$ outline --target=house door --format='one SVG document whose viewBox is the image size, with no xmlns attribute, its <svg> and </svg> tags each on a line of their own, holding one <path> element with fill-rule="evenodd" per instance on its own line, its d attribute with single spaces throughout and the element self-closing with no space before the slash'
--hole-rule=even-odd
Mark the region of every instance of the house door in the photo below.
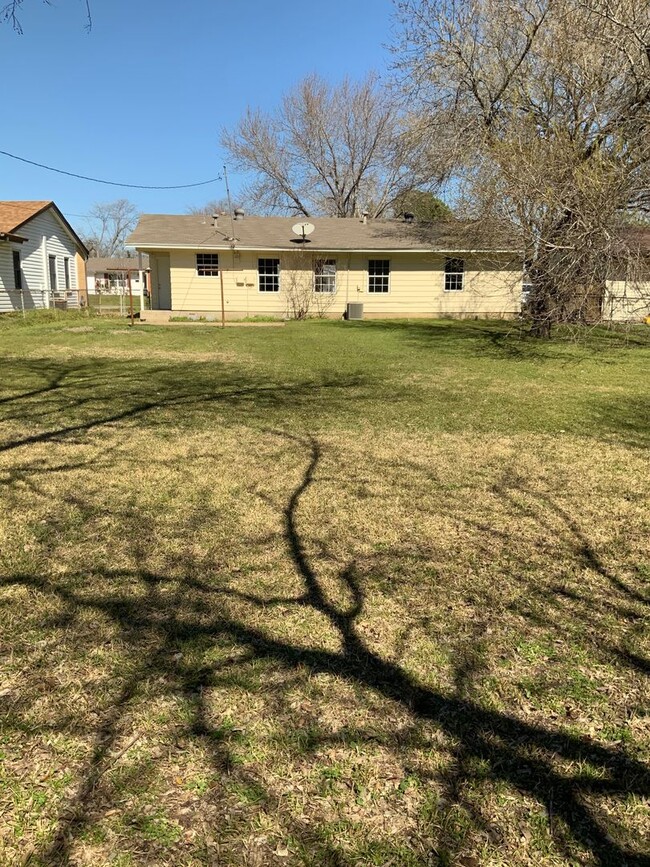
<svg viewBox="0 0 650 867">
<path fill-rule="evenodd" d="M 157 287 L 156 309 L 172 310 L 171 295 L 170 264 L 170 258 L 169 254 L 161 254 L 156 256 L 157 262 Z"/>
</svg>

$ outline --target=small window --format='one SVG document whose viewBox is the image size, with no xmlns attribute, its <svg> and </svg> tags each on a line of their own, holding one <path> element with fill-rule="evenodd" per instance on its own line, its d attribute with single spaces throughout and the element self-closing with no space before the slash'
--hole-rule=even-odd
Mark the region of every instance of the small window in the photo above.
<svg viewBox="0 0 650 867">
<path fill-rule="evenodd" d="M 20 253 L 17 249 L 12 251 L 13 261 L 14 285 L 15 290 L 22 290 L 23 287 L 22 282 L 22 275 Z"/>
<path fill-rule="evenodd" d="M 198 276 L 219 276 L 219 259 L 218 254 L 196 254 L 196 268 Z"/>
<path fill-rule="evenodd" d="M 50 289 L 53 293 L 57 291 L 57 277 L 56 260 L 56 256 L 51 255 L 48 257 L 49 261 L 49 277 Z"/>
<path fill-rule="evenodd" d="M 464 267 L 464 260 L 457 258 L 447 258 L 445 264 L 445 283 L 444 287 L 445 291 L 463 291 Z"/>
<path fill-rule="evenodd" d="M 279 292 L 280 259 L 260 258 L 258 261 L 258 270 L 259 292 Z"/>
<path fill-rule="evenodd" d="M 71 287 L 70 274 L 70 261 L 68 257 L 64 257 L 64 269 L 65 289 L 69 291 Z"/>
<path fill-rule="evenodd" d="M 389 293 L 390 260 L 369 260 L 368 267 L 368 278 L 369 276 L 368 289 L 369 293 Z"/>
<path fill-rule="evenodd" d="M 336 293 L 336 261 L 331 259 L 326 260 L 316 260 L 314 268 L 314 291 L 318 293 Z"/>
</svg>

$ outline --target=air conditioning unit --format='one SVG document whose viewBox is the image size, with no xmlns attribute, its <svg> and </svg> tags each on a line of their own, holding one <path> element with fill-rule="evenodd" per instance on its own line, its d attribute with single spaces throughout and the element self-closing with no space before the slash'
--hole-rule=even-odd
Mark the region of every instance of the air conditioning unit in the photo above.
<svg viewBox="0 0 650 867">
<path fill-rule="evenodd" d="M 359 320 L 363 319 L 363 303 L 348 303 L 347 305 L 345 318 L 348 320 Z"/>
</svg>

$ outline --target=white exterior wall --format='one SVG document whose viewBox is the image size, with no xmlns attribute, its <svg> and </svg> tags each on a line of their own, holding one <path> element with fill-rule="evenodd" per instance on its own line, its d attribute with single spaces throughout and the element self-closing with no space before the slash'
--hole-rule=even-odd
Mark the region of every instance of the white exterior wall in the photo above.
<svg viewBox="0 0 650 867">
<path fill-rule="evenodd" d="M 56 256 L 57 289 L 62 298 L 66 296 L 64 267 L 64 257 L 69 258 L 70 294 L 68 301 L 71 306 L 78 304 L 76 256 L 77 247 L 75 241 L 50 207 L 20 227 L 17 234 L 28 239 L 24 244 L 7 243 L 0 245 L 0 312 L 22 309 L 20 292 L 15 292 L 11 249 L 20 250 L 22 275 L 24 307 L 30 309 L 50 306 L 49 266 L 48 257 L 52 255 Z"/>
</svg>

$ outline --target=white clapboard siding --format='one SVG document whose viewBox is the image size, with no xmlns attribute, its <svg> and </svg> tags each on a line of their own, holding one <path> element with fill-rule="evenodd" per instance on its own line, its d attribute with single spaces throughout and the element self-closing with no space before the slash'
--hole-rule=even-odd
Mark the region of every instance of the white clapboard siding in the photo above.
<svg viewBox="0 0 650 867">
<path fill-rule="evenodd" d="M 28 240 L 22 244 L 0 243 L 0 312 L 21 309 L 21 293 L 15 290 L 11 249 L 20 250 L 24 309 L 40 308 L 51 304 L 48 256 L 56 256 L 57 289 L 59 297 L 66 298 L 64 259 L 68 257 L 70 280 L 69 306 L 78 306 L 78 292 L 76 262 L 76 243 L 66 227 L 58 218 L 51 207 L 20 227 L 18 234 Z"/>
</svg>

